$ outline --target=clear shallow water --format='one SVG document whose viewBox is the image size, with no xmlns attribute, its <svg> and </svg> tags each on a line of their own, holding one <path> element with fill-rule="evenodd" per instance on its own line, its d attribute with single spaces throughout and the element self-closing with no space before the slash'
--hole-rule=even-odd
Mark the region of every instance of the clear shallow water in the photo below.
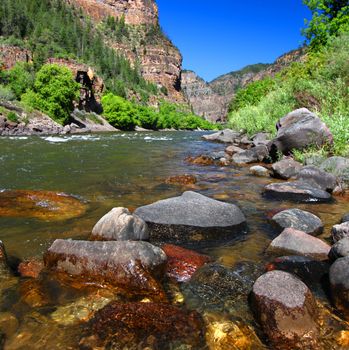
<svg viewBox="0 0 349 350">
<path fill-rule="evenodd" d="M 269 211 L 284 208 L 296 207 L 310 211 L 320 216 L 327 225 L 322 237 L 328 239 L 330 227 L 338 221 L 344 213 L 349 212 L 349 199 L 340 198 L 333 204 L 300 204 L 266 201 L 262 196 L 262 189 L 271 179 L 253 177 L 248 174 L 248 168 L 232 167 L 202 166 L 190 165 L 183 160 L 188 156 L 198 155 L 224 149 L 223 145 L 201 141 L 201 132 L 141 132 L 137 133 L 125 133 L 39 137 L 18 137 L 0 138 L 0 189 L 40 190 L 63 192 L 76 196 L 87 203 L 87 212 L 78 218 L 61 221 L 44 221 L 31 218 L 14 218 L 0 217 L 0 238 L 5 244 L 9 255 L 22 259 L 35 256 L 40 258 L 55 238 L 87 238 L 97 220 L 113 207 L 124 206 L 131 210 L 157 200 L 181 194 L 184 190 L 194 190 L 216 199 L 238 204 L 246 216 L 248 224 L 248 234 L 233 244 L 226 244 L 205 249 L 204 252 L 228 267 L 232 267 L 241 260 L 264 265 L 270 258 L 264 251 L 277 233 L 269 223 L 266 217 Z M 190 186 L 178 186 L 164 184 L 167 177 L 181 174 L 194 174 L 198 179 L 197 184 Z M 54 349 L 53 343 L 45 338 L 48 334 L 58 331 L 50 324 L 45 336 L 27 340 L 23 348 L 47 348 L 48 344 Z M 29 328 L 34 327 L 31 314 L 36 310 L 24 310 L 21 306 L 19 313 L 21 321 Z M 69 329 L 60 329 L 63 340 Z M 10 299 L 14 302 L 19 296 L 15 293 Z M 250 320 L 251 316 L 246 314 L 246 318 Z M 11 349 L 17 348 L 11 344 Z"/>
</svg>

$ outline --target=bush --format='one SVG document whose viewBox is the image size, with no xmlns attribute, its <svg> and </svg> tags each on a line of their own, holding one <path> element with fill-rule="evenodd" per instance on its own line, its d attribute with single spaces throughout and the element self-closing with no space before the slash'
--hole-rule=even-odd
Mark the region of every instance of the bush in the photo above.
<svg viewBox="0 0 349 350">
<path fill-rule="evenodd" d="M 108 93 L 102 97 L 103 113 L 109 123 L 115 127 L 119 129 L 126 130 L 133 130 L 135 125 L 136 113 L 135 109 L 133 107 L 132 103 L 126 100 L 119 96 L 113 95 L 112 93 Z"/>
<path fill-rule="evenodd" d="M 17 62 L 15 66 L 6 73 L 4 79 L 7 81 L 8 85 L 15 95 L 18 100 L 28 89 L 32 89 L 33 87 L 35 77 L 34 72 L 32 65 L 22 62 Z"/>
<path fill-rule="evenodd" d="M 37 109 L 49 115 L 53 119 L 63 125 L 69 121 L 71 112 L 74 110 L 73 101 L 78 98 L 79 88 L 79 84 L 74 81 L 72 73 L 68 68 L 53 64 L 45 64 L 39 71 L 36 76 L 35 82 L 32 90 L 28 90 L 22 97 L 24 103 Z"/>
<path fill-rule="evenodd" d="M 1 85 L 0 83 L 0 100 L 12 101 L 16 99 L 16 97 L 12 90 L 7 86 Z"/>
<path fill-rule="evenodd" d="M 255 106 L 257 103 L 271 91 L 275 88 L 275 81 L 270 78 L 265 78 L 265 79 L 248 84 L 245 88 L 238 90 L 235 96 L 229 106 L 229 111 L 236 111 L 240 109 L 249 105 Z"/>
<path fill-rule="evenodd" d="M 18 117 L 16 113 L 14 112 L 9 112 L 6 117 L 9 121 L 17 123 L 15 122 L 18 122 Z"/>
</svg>

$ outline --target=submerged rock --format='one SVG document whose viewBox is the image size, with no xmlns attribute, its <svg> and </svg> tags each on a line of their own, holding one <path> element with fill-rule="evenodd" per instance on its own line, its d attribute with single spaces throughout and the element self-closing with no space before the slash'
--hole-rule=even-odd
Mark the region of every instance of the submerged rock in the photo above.
<svg viewBox="0 0 349 350">
<path fill-rule="evenodd" d="M 80 322 L 86 322 L 92 318 L 95 312 L 101 309 L 107 305 L 113 299 L 110 297 L 102 296 L 96 293 L 80 298 L 71 303 L 61 306 L 57 307 L 56 311 L 51 314 L 51 318 L 56 322 L 61 325 L 66 326 L 73 325 Z"/>
<path fill-rule="evenodd" d="M 167 240 L 173 243 L 178 242 L 197 242 L 205 240 L 206 245 L 208 241 L 221 241 L 227 239 L 236 237 L 237 233 L 241 235 L 246 220 L 244 215 L 236 205 L 222 202 L 215 200 L 194 192 L 188 191 L 177 197 L 167 199 L 136 209 L 135 214 L 144 220 L 148 224 L 151 239 Z"/>
<path fill-rule="evenodd" d="M 46 290 L 45 290 L 41 281 L 33 279 L 28 279 L 21 281 L 20 286 L 21 301 L 25 303 L 29 306 L 33 308 L 43 307 L 50 304 L 50 299 L 48 294 Z"/>
<path fill-rule="evenodd" d="M 329 258 L 333 261 L 340 258 L 344 257 L 349 256 L 349 236 L 344 238 L 343 238 L 338 241 L 332 246 L 330 251 L 329 254 Z"/>
<path fill-rule="evenodd" d="M 299 255 L 305 256 L 320 260 L 327 260 L 330 249 L 331 248 L 328 244 L 321 240 L 301 231 L 291 228 L 286 228 L 281 234 L 272 241 L 268 249 L 270 252 L 277 253 Z"/>
<path fill-rule="evenodd" d="M 211 259 L 209 256 L 203 255 L 187 249 L 177 246 L 169 244 L 165 244 L 161 247 L 166 254 L 168 259 L 166 272 L 169 277 L 179 282 L 184 282 L 188 281 L 197 270 L 202 266 L 210 261 Z"/>
<path fill-rule="evenodd" d="M 280 230 L 287 228 L 293 228 L 299 231 L 302 231 L 308 234 L 316 235 L 322 232 L 324 227 L 322 221 L 318 217 L 313 214 L 309 212 L 298 209 L 287 209 L 289 210 L 284 210 L 280 212 L 273 216 L 271 220 L 275 223 Z"/>
<path fill-rule="evenodd" d="M 251 303 L 252 309 L 261 325 L 264 332 L 268 337 L 273 346 L 277 349 L 309 349 L 315 347 L 318 343 L 318 327 L 316 323 L 317 311 L 316 302 L 311 292 L 305 284 L 297 278 L 291 274 L 283 271 L 270 271 L 258 278 L 253 287 L 251 298 Z"/>
<path fill-rule="evenodd" d="M 274 177 L 286 180 L 296 176 L 302 168 L 302 164 L 296 161 L 291 158 L 287 158 L 272 164 L 273 173 Z"/>
<path fill-rule="evenodd" d="M 10 269 L 8 265 L 6 252 L 5 247 L 2 241 L 0 239 L 0 278 L 5 278 L 10 276 L 11 274 Z"/>
<path fill-rule="evenodd" d="M 148 303 L 121 303 L 116 301 L 109 304 L 97 312 L 91 322 L 92 334 L 97 337 L 97 343 L 99 346 L 109 344 L 118 344 L 121 348 L 133 346 L 138 346 L 143 349 L 147 346 L 151 346 L 160 349 L 173 349 L 173 342 L 190 345 L 195 349 L 199 349 L 203 344 L 203 331 L 204 325 L 201 317 L 196 311 L 190 312 L 184 311 L 177 307 L 166 304 Z"/>
<path fill-rule="evenodd" d="M 262 166 L 258 166 L 252 166 L 249 170 L 249 172 L 253 175 L 261 177 L 269 177 L 269 170 Z"/>
<path fill-rule="evenodd" d="M 272 148 L 284 154 L 289 154 L 293 149 L 301 150 L 311 146 L 320 147 L 325 144 L 331 144 L 333 141 L 333 137 L 327 126 L 323 123 L 319 117 L 305 108 L 300 108 L 288 114 L 277 122 L 277 130 L 278 128 L 277 137 L 272 142 Z"/>
<path fill-rule="evenodd" d="M 185 175 L 178 175 L 172 176 L 167 178 L 165 182 L 166 184 L 185 185 L 192 185 L 196 183 L 197 182 L 197 178 L 193 175 L 183 174 Z"/>
<path fill-rule="evenodd" d="M 242 313 L 248 318 L 248 296 L 252 288 L 254 282 L 263 272 L 263 265 L 248 262 L 240 262 L 231 268 L 215 263 L 208 264 L 199 269 L 192 277 L 190 281 L 181 285 L 181 288 L 186 300 L 186 305 L 193 309 L 202 311 L 219 312 L 226 312 L 235 317 L 240 317 Z"/>
<path fill-rule="evenodd" d="M 192 157 L 187 157 L 185 160 L 189 163 L 196 165 L 200 165 L 205 166 L 213 165 L 214 164 L 214 160 L 210 157 L 206 155 L 200 155 L 202 156 Z"/>
<path fill-rule="evenodd" d="M 202 136 L 202 138 L 208 141 L 211 141 L 225 143 L 234 143 L 236 139 L 238 139 L 241 135 L 241 133 L 239 132 L 234 131 L 230 129 L 225 129 L 212 134 Z"/>
<path fill-rule="evenodd" d="M 331 233 L 333 241 L 336 242 L 342 239 L 342 238 L 349 237 L 349 222 L 343 222 L 342 224 L 334 225 L 332 228 Z"/>
<path fill-rule="evenodd" d="M 325 191 L 332 193 L 335 188 L 336 188 L 337 184 L 337 177 L 332 174 L 326 172 L 314 166 L 304 166 L 299 172 L 296 178 L 299 181 L 305 182 L 315 188 L 318 188 Z"/>
<path fill-rule="evenodd" d="M 330 264 L 328 261 L 321 261 L 315 260 L 311 258 L 302 256 L 282 256 L 284 257 L 279 257 L 273 260 L 271 263 L 267 264 L 266 269 L 267 271 L 280 270 L 291 273 L 299 277 L 305 284 L 320 283 L 323 279 L 329 272 Z"/>
<path fill-rule="evenodd" d="M 131 240 L 135 241 L 140 240 L 147 240 L 149 236 L 148 228 L 146 224 L 142 219 L 135 215 L 132 215 L 127 208 L 120 208 L 114 208 L 108 213 L 101 218 L 94 227 L 92 231 L 91 240 L 114 241 L 118 241 Z"/>
<path fill-rule="evenodd" d="M 336 260 L 331 267 L 329 277 L 330 277 L 331 293 L 333 301 L 335 305 L 343 314 L 348 321 L 349 319 L 349 256 L 347 256 Z"/>
<path fill-rule="evenodd" d="M 166 262 L 166 255 L 161 249 L 146 242 L 118 241 L 99 242 L 63 240 L 59 239 L 53 243 L 44 256 L 45 266 L 50 270 L 66 277 L 73 276 L 73 280 L 80 279 L 82 284 L 100 286 L 107 285 L 121 288 L 129 293 L 156 295 L 163 296 L 162 288 L 156 278 L 163 278 Z"/>
<path fill-rule="evenodd" d="M 38 278 L 40 274 L 44 267 L 44 263 L 41 259 L 31 258 L 33 259 L 26 260 L 20 263 L 18 267 L 18 273 L 19 273 L 21 277 L 25 277 Z"/>
<path fill-rule="evenodd" d="M 1 312 L 0 315 L 0 334 L 2 333 L 7 336 L 5 337 L 10 337 L 14 334 L 15 334 L 19 326 L 19 323 L 15 315 L 10 312 Z M 1 344 L 1 339 L 0 340 L 0 346 Z M 0 348 L 1 350 L 1 345 Z M 1 338 L 1 334 L 0 337 Z"/>
<path fill-rule="evenodd" d="M 42 220 L 65 220 L 80 216 L 85 213 L 87 206 L 78 199 L 64 193 L 58 193 L 46 191 L 34 191 L 12 190 L 6 190 L 4 191 L 0 191 L 0 217 L 31 217 Z"/>
<path fill-rule="evenodd" d="M 332 200 L 331 196 L 328 192 L 312 187 L 306 183 L 295 181 L 297 182 L 274 183 L 270 184 L 265 187 L 264 194 L 268 197 L 272 199 L 283 200 L 289 200 L 299 202 L 328 202 Z"/>
<path fill-rule="evenodd" d="M 233 161 L 237 164 L 247 164 L 251 163 L 260 162 L 262 161 L 268 156 L 269 152 L 268 148 L 264 145 L 260 145 L 244 151 L 237 153 L 235 153 L 232 158 Z"/>
</svg>

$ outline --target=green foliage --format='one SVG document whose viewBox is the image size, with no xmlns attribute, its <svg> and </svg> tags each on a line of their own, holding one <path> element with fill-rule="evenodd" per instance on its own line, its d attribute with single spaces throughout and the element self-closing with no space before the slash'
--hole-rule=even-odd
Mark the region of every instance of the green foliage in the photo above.
<svg viewBox="0 0 349 350">
<path fill-rule="evenodd" d="M 14 112 L 9 112 L 6 117 L 9 121 L 17 123 L 18 121 L 18 117 L 16 113 Z"/>
<path fill-rule="evenodd" d="M 310 21 L 306 21 L 307 27 L 302 31 L 310 43 L 310 47 L 317 50 L 327 43 L 331 36 L 336 36 L 339 34 L 349 31 L 349 5 L 348 0 L 303 0 L 304 4 L 308 6 L 312 13 L 312 18 Z"/>
<path fill-rule="evenodd" d="M 7 86 L 0 84 L 0 100 L 12 101 L 16 99 L 16 97 L 12 90 Z"/>
<path fill-rule="evenodd" d="M 165 102 L 161 103 L 158 110 L 148 107 L 135 104 L 111 93 L 108 93 L 102 97 L 103 113 L 110 124 L 119 129 L 126 130 L 133 130 L 137 126 L 153 130 L 169 128 L 191 130 L 200 128 L 201 129 L 209 130 L 217 128 L 216 126 L 201 118 L 185 111 L 179 106 Z"/>
<path fill-rule="evenodd" d="M 265 79 L 258 81 L 253 82 L 247 85 L 245 88 L 238 90 L 234 98 L 229 106 L 229 111 L 235 111 L 246 106 L 251 105 L 255 105 L 265 96 L 271 91 L 275 88 L 275 81 L 270 78 L 265 78 Z"/>
<path fill-rule="evenodd" d="M 27 89 L 32 89 L 34 82 L 34 71 L 32 65 L 22 62 L 17 62 L 15 66 L 4 74 L 4 79 L 7 83 L 9 87 L 15 95 L 17 99 L 20 99 L 21 95 L 25 93 Z"/>
<path fill-rule="evenodd" d="M 79 84 L 74 81 L 71 71 L 67 68 L 53 64 L 48 64 L 43 66 L 37 74 L 34 84 L 33 90 L 28 90 L 22 97 L 23 102 L 47 114 L 56 121 L 62 124 L 66 124 L 70 118 L 70 114 L 73 110 L 73 101 L 78 98 Z"/>
<path fill-rule="evenodd" d="M 142 90 L 147 95 L 157 94 L 157 88 L 154 84 L 147 82 L 141 75 L 139 69 L 132 67 L 127 59 L 119 55 L 110 47 L 104 43 L 103 34 L 99 29 L 93 27 L 92 23 L 77 10 L 70 6 L 63 0 L 1 0 L 0 11 L 0 35 L 11 41 L 16 41 L 17 45 L 27 46 L 32 52 L 35 70 L 39 70 L 49 57 L 69 58 L 84 61 L 97 69 L 97 73 L 102 76 L 107 87 L 111 91 L 126 97 L 129 91 L 139 94 Z M 111 18 L 107 19 L 107 28 L 113 28 L 113 33 L 117 36 L 127 37 L 127 26 L 122 18 L 118 20 Z"/>
<path fill-rule="evenodd" d="M 275 134 L 275 125 L 278 119 L 296 108 L 306 107 L 319 115 L 329 128 L 334 138 L 333 154 L 348 155 L 349 135 L 349 62 L 349 34 L 343 34 L 338 37 L 329 39 L 327 46 L 316 52 L 309 53 L 305 62 L 296 63 L 285 70 L 275 78 L 275 87 L 255 105 L 251 104 L 230 112 L 229 117 L 230 126 L 237 129 L 244 129 L 250 134 L 265 130 Z"/>
</svg>

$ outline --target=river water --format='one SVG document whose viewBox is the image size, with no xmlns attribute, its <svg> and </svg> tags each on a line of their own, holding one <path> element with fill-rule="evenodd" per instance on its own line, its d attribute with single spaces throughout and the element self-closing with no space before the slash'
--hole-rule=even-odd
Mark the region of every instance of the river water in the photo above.
<svg viewBox="0 0 349 350">
<path fill-rule="evenodd" d="M 238 167 L 200 166 L 189 164 L 185 161 L 186 157 L 223 150 L 223 145 L 202 141 L 202 132 L 136 132 L 84 135 L 37 137 L 9 137 L 0 139 L 0 190 L 41 190 L 67 193 L 75 196 L 86 204 L 87 211 L 79 217 L 65 220 L 42 220 L 21 216 L 20 212 L 14 217 L 0 217 L 0 239 L 4 242 L 9 256 L 21 259 L 32 257 L 41 257 L 55 238 L 87 238 L 98 219 L 114 207 L 123 206 L 133 210 L 138 207 L 162 199 L 178 195 L 187 190 L 193 190 L 213 198 L 239 205 L 247 218 L 248 233 L 233 243 L 210 247 L 201 250 L 226 267 L 231 268 L 242 261 L 264 266 L 270 258 L 265 251 L 271 240 L 278 234 L 267 219 L 269 212 L 284 208 L 296 207 L 310 211 L 319 216 L 326 225 L 322 238 L 328 239 L 331 226 L 339 221 L 343 214 L 349 212 L 349 201 L 345 198 L 339 198 L 333 204 L 307 204 L 297 205 L 293 203 L 266 201 L 262 195 L 263 186 L 275 180 L 254 177 L 248 174 L 248 168 Z M 21 324 L 19 330 L 11 336 L 14 340 L 9 343 L 8 349 L 44 349 L 69 348 L 63 346 L 57 348 L 57 339 L 47 337 L 50 332 L 58 332 L 54 327 L 47 329 L 45 335 L 26 338 L 22 335 L 33 332 L 31 327 L 24 327 L 38 310 L 18 307 L 16 314 Z M 191 174 L 197 176 L 198 182 L 194 185 L 184 187 L 164 183 L 167 177 L 181 174 Z M 9 288 L 10 297 L 0 311 L 11 311 L 20 295 Z M 329 348 L 338 349 L 342 348 L 331 341 Z M 61 327 L 60 332 L 67 338 L 68 330 Z M 328 331 L 326 336 L 329 340 L 334 335 Z M 187 303 L 196 304 L 194 300 Z"/>
</svg>

